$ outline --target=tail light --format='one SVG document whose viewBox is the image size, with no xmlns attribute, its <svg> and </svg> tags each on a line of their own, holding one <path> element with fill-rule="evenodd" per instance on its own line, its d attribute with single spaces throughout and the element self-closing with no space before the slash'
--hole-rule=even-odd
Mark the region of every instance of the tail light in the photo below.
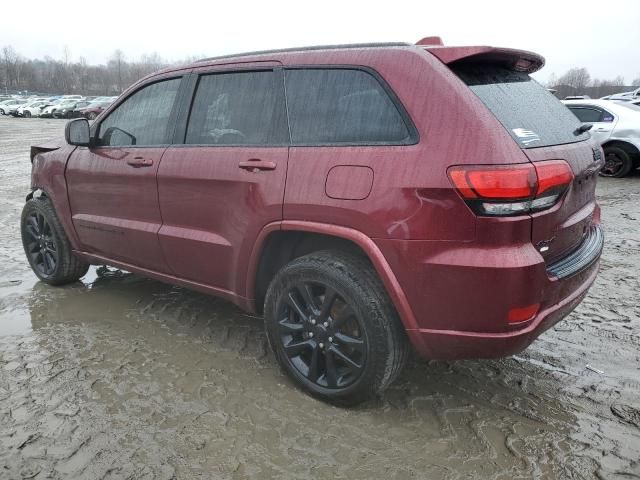
<svg viewBox="0 0 640 480">
<path fill-rule="evenodd" d="M 498 166 L 454 166 L 449 168 L 448 174 L 451 181 L 465 201 L 476 214 L 486 216 L 504 216 L 519 215 L 547 209 L 556 204 L 568 188 L 574 178 L 570 166 L 563 160 L 553 160 L 533 163 Z"/>
</svg>

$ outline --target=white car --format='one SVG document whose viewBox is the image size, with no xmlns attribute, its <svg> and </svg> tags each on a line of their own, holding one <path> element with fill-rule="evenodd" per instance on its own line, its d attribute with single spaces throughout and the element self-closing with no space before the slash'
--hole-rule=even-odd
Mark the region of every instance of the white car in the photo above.
<svg viewBox="0 0 640 480">
<path fill-rule="evenodd" d="M 48 106 L 47 106 L 43 109 L 42 110 L 40 116 L 43 117 L 52 117 L 54 112 L 58 109 L 61 104 L 70 101 L 67 99 L 60 98 L 55 100 L 48 102 Z"/>
<path fill-rule="evenodd" d="M 15 111 L 18 107 L 23 105 L 27 102 L 23 99 L 11 99 L 0 103 L 0 115 L 8 115 Z"/>
<path fill-rule="evenodd" d="M 589 123 L 593 125 L 590 131 L 592 137 L 601 144 L 605 154 L 605 164 L 600 173 L 601 175 L 619 178 L 627 175 L 634 169 L 640 167 L 640 111 L 637 106 L 621 102 L 617 102 L 606 100 L 571 100 L 562 102 L 584 123 Z"/>
<path fill-rule="evenodd" d="M 616 100 L 629 101 L 636 100 L 640 99 L 640 87 L 632 91 L 614 94 L 604 97 L 601 99 Z"/>
<path fill-rule="evenodd" d="M 47 106 L 49 102 L 42 100 L 38 100 L 22 106 L 17 109 L 17 115 L 28 118 L 29 117 L 35 117 L 40 116 L 43 107 Z"/>
</svg>

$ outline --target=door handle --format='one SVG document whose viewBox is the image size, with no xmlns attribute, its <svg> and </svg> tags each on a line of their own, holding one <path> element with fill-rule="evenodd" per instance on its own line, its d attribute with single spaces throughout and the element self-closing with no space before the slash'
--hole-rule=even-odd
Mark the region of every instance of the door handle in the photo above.
<svg viewBox="0 0 640 480">
<path fill-rule="evenodd" d="M 266 161 L 259 159 L 250 159 L 246 161 L 242 161 L 238 163 L 239 168 L 244 169 L 251 172 L 256 172 L 260 170 L 274 170 L 276 167 L 276 163 L 271 161 Z"/>
<path fill-rule="evenodd" d="M 127 164 L 136 168 L 150 166 L 154 165 L 153 164 L 153 159 L 141 157 L 138 156 L 127 160 Z"/>
</svg>

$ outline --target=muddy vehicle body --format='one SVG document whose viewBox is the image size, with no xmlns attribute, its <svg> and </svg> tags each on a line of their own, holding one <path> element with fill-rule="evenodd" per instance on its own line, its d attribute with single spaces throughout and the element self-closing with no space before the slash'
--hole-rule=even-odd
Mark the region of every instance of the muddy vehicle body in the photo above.
<svg viewBox="0 0 640 480">
<path fill-rule="evenodd" d="M 67 124 L 66 141 L 32 147 L 32 189 L 22 215 L 22 239 L 31 266 L 39 278 L 54 285 L 78 280 L 92 264 L 105 264 L 226 298 L 247 311 L 264 314 L 268 338 L 280 364 L 295 382 L 314 395 L 337 404 L 355 404 L 380 392 L 398 376 L 411 345 L 423 356 L 436 359 L 494 358 L 519 352 L 578 305 L 595 278 L 603 242 L 594 190 L 603 152 L 580 127 L 578 119 L 527 74 L 541 67 L 544 59 L 530 52 L 489 47 L 446 47 L 432 37 L 415 44 L 372 44 L 271 51 L 210 59 L 153 74 L 131 87 L 90 126 L 81 118 Z"/>
</svg>

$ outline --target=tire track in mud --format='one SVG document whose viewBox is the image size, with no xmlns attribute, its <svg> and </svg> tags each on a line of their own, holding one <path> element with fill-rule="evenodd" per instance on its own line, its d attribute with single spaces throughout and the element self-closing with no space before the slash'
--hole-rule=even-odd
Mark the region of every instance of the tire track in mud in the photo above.
<svg viewBox="0 0 640 480">
<path fill-rule="evenodd" d="M 637 198 L 628 193 L 638 189 L 640 178 L 601 181 L 599 188 L 607 241 L 601 274 L 586 300 L 567 320 L 543 335 L 530 349 L 514 358 L 494 361 L 436 362 L 414 358 L 400 379 L 378 401 L 347 411 L 325 405 L 298 392 L 279 370 L 268 351 L 261 319 L 250 317 L 224 301 L 112 270 L 97 275 L 94 268 L 81 284 L 56 289 L 35 282 L 24 261 L 17 224 L 28 181 L 28 144 L 62 132 L 63 122 L 0 118 L 0 200 L 10 208 L 0 210 L 0 332 L 5 323 L 22 319 L 29 325 L 20 335 L 0 336 L 0 478 L 238 478 L 530 479 L 633 478 L 640 475 L 640 429 L 636 424 L 640 389 L 637 297 L 640 267 Z M 605 372 L 601 375 L 585 368 L 587 364 Z M 3 284 L 4 279 L 19 279 L 19 284 Z"/>
</svg>

